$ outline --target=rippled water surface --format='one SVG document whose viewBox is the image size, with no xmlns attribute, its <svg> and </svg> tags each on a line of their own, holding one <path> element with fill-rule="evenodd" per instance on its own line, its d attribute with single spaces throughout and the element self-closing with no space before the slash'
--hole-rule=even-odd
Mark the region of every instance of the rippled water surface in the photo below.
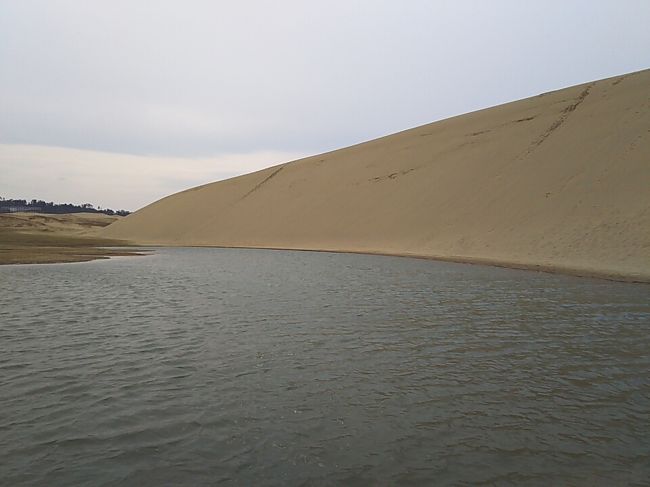
<svg viewBox="0 0 650 487">
<path fill-rule="evenodd" d="M 0 267 L 0 485 L 214 485 L 221 482 L 242 485 L 471 485 L 483 482 L 504 485 L 647 485 L 650 471 L 650 287 L 502 269 L 388 257 L 295 252 L 211 249 L 168 249 L 150 256 L 80 264 Z"/>
</svg>

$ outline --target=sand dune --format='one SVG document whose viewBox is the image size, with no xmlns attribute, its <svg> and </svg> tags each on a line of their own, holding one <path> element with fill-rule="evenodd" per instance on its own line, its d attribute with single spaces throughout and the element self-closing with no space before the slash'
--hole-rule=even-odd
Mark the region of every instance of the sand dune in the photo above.
<svg viewBox="0 0 650 487">
<path fill-rule="evenodd" d="M 95 229 L 104 227 L 121 218 L 117 216 L 111 216 L 100 213 L 80 213 L 58 214 L 48 214 L 25 212 L 7 213 L 0 214 L 0 229 L 15 231 L 30 234 L 37 234 L 44 233 L 68 236 L 82 236 L 92 234 Z"/>
<path fill-rule="evenodd" d="M 93 237 L 98 228 L 103 228 L 121 217 L 90 213 L 59 214 L 17 213 L 0 213 L 0 265 L 7 264 L 72 262 L 80 262 L 106 258 L 113 256 L 140 255 L 134 252 L 103 248 L 107 246 L 119 246 L 124 242 Z"/>
<path fill-rule="evenodd" d="M 230 246 L 387 253 L 535 268 L 635 280 L 650 280 L 650 70 L 568 88 L 437 122 L 336 151 L 280 165 L 243 176 L 194 188 L 162 199 L 101 231 L 103 236 L 147 244 L 190 246 Z"/>
</svg>

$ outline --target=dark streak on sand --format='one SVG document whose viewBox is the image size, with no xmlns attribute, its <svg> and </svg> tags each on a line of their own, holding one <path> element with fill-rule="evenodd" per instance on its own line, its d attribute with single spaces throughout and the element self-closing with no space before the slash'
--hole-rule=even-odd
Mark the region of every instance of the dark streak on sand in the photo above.
<svg viewBox="0 0 650 487">
<path fill-rule="evenodd" d="M 280 166 L 267 177 L 259 183 L 249 191 L 240 198 L 240 201 L 244 199 L 254 192 L 256 191 L 263 185 L 278 174 L 284 167 L 285 166 Z"/>
</svg>

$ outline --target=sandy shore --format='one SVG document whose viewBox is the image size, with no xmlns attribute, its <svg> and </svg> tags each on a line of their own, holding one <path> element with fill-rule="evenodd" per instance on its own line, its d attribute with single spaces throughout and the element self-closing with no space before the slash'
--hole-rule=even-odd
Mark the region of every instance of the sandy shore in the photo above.
<svg viewBox="0 0 650 487">
<path fill-rule="evenodd" d="M 146 245 L 203 246 L 273 248 L 389 254 L 491 264 L 638 281 L 650 280 L 650 73 L 645 71 L 580 85 L 434 123 L 336 151 L 272 167 L 262 171 L 188 190 L 162 199 L 105 228 L 99 235 Z"/>
<path fill-rule="evenodd" d="M 0 214 L 0 264 L 81 262 L 108 258 L 112 256 L 139 255 L 135 252 L 103 248 L 107 246 L 122 246 L 125 242 L 93 236 L 96 231 L 119 219 L 101 214 L 84 213 L 59 215 L 30 213 L 13 213 L 11 214 Z"/>
</svg>

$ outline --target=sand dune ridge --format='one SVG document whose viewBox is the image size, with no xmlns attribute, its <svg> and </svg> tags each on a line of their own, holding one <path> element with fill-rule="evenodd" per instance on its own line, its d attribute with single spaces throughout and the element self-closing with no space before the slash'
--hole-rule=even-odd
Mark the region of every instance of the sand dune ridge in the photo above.
<svg viewBox="0 0 650 487">
<path fill-rule="evenodd" d="M 149 245 L 252 247 L 365 252 L 418 256 L 551 270 L 642 281 L 650 281 L 650 70 L 580 85 L 444 120 L 339 150 L 283 164 L 232 179 L 208 184 L 164 198 L 105 228 L 101 235 Z"/>
</svg>

